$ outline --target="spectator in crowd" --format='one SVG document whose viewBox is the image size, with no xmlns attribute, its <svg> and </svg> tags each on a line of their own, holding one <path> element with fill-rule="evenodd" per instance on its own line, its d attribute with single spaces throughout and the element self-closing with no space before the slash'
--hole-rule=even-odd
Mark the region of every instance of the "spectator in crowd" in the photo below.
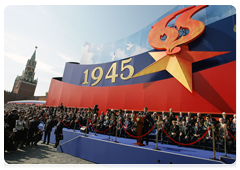
<svg viewBox="0 0 240 170">
<path fill-rule="evenodd" d="M 207 133 L 204 138 L 204 143 L 205 145 L 204 150 L 207 150 L 207 147 L 208 141 L 212 141 L 212 140 L 213 135 L 211 134 L 215 132 L 212 132 L 211 125 L 212 124 L 207 124 L 206 131 L 209 127 L 209 129 Z"/>
<path fill-rule="evenodd" d="M 185 118 L 187 119 L 188 116 L 188 121 L 191 125 L 194 124 L 194 116 L 190 114 L 192 113 L 190 112 L 186 113 L 189 115 Z M 187 122 L 186 123 L 187 125 Z"/>
<path fill-rule="evenodd" d="M 8 126 L 8 130 L 12 132 L 13 130 L 14 127 L 15 129 L 16 120 L 18 120 L 18 111 L 15 109 L 14 108 L 8 116 L 7 121 Z"/>
<path fill-rule="evenodd" d="M 181 122 L 180 117 L 177 117 L 176 124 L 177 126 L 181 126 L 182 124 L 182 120 Z"/>
<path fill-rule="evenodd" d="M 161 119 L 164 120 L 165 114 L 165 113 L 166 112 L 162 111 Z"/>
<path fill-rule="evenodd" d="M 222 114 L 223 123 L 226 123 L 229 128 L 230 125 L 230 121 L 228 117 L 227 119 L 227 115 L 224 111 Z"/>
<path fill-rule="evenodd" d="M 119 138 L 121 135 L 122 137 L 123 131 L 121 124 L 122 123 L 123 125 L 123 118 L 121 117 L 119 117 L 118 127 L 117 128 L 117 133 L 119 134 Z"/>
<path fill-rule="evenodd" d="M 109 133 L 115 135 L 116 129 L 115 119 L 115 115 L 113 114 L 112 113 L 111 119 L 109 123 L 109 127 L 107 128 L 110 128 Z"/>
<path fill-rule="evenodd" d="M 20 147 L 21 150 L 23 147 L 23 145 L 24 135 L 25 137 L 24 132 L 24 122 L 23 115 L 21 115 L 17 121 L 16 119 L 16 123 L 15 130 L 16 128 L 15 135 L 16 136 L 15 140 L 16 138 L 15 143 L 15 147 L 17 148 L 19 143 Z"/>
<path fill-rule="evenodd" d="M 174 120 L 173 119 L 172 124 L 170 127 L 170 135 L 169 135 L 173 140 L 177 141 L 177 138 L 179 134 L 179 126 L 176 125 L 176 121 Z M 173 144 L 172 139 L 171 141 L 169 137 L 168 142 L 169 144 Z"/>
<path fill-rule="evenodd" d="M 109 122 L 109 117 L 107 116 L 105 121 L 104 122 L 102 127 L 103 131 L 107 130 L 109 126 L 110 120 Z M 105 134 L 106 134 L 106 133 L 105 132 Z"/>
<path fill-rule="evenodd" d="M 59 144 L 59 142 L 61 138 L 62 133 L 63 125 L 62 121 L 58 118 L 58 123 L 57 124 L 54 132 L 55 136 L 55 142 L 56 140 L 54 147 L 55 149 Z"/>
<path fill-rule="evenodd" d="M 144 119 L 143 126 L 142 134 L 144 134 L 148 132 L 150 127 L 152 126 L 153 122 L 152 117 L 151 119 L 151 115 L 148 111 L 148 108 L 146 107 L 144 107 L 144 111 L 143 115 L 145 115 Z M 141 142 L 142 144 L 144 140 L 146 141 L 146 145 L 148 145 L 149 139 L 149 134 L 145 135 L 142 139 L 141 137 Z"/>
<path fill-rule="evenodd" d="M 104 119 L 103 117 L 105 116 L 101 115 L 100 116 L 98 120 L 97 127 L 96 129 L 99 131 L 103 131 L 103 127 Z"/>
<path fill-rule="evenodd" d="M 229 134 L 228 129 L 229 131 L 227 124 L 228 123 L 224 123 L 222 127 L 221 129 L 220 127 L 219 135 L 220 141 L 224 147 L 224 143 L 225 133 L 226 135 L 227 149 L 226 147 L 227 152 L 229 152 L 233 146 L 233 139 Z"/>
<path fill-rule="evenodd" d="M 45 125 L 44 128 L 44 140 L 42 144 L 45 144 L 46 140 L 46 135 L 48 137 L 47 140 L 47 146 L 49 144 L 50 140 L 50 136 L 52 129 L 54 125 L 54 123 L 52 119 L 52 116 L 50 115 L 48 120 L 47 120 Z"/>
<path fill-rule="evenodd" d="M 187 126 L 185 121 L 182 121 L 182 126 L 179 127 L 179 143 L 181 143 L 183 138 L 184 139 L 186 140 L 186 143 L 189 143 L 190 137 L 190 131 L 191 127 Z M 177 146 L 182 146 L 180 144 Z"/>
<path fill-rule="evenodd" d="M 223 119 L 221 118 L 219 118 L 218 129 L 219 132 L 221 127 L 222 129 L 224 122 L 223 124 Z"/>
<path fill-rule="evenodd" d="M 204 119 L 201 115 L 202 114 L 198 112 L 197 114 L 196 121 L 199 117 L 200 121 L 202 121 L 203 123 Z"/>
<path fill-rule="evenodd" d="M 203 130 L 207 130 L 209 126 L 211 126 L 212 123 L 210 122 L 210 118 L 208 117 L 207 116 L 205 122 L 204 120 Z"/>
<path fill-rule="evenodd" d="M 179 120 L 180 122 L 185 121 L 185 117 L 184 117 L 182 112 L 179 112 L 179 116 L 178 114 Z"/>
<path fill-rule="evenodd" d="M 233 119 L 233 123 L 231 125 L 231 131 L 232 135 L 236 138 L 236 119 L 237 118 Z"/>
<path fill-rule="evenodd" d="M 165 126 L 165 121 L 163 120 L 160 121 L 160 126 L 158 130 L 159 131 L 158 134 L 161 138 L 161 144 L 163 144 L 163 140 L 166 135 L 164 131 L 164 129 L 167 133 L 169 131 L 169 127 L 167 126 Z"/>
<path fill-rule="evenodd" d="M 129 117 L 127 117 L 125 123 L 124 124 L 124 128 L 129 134 L 131 131 L 132 122 L 131 122 Z M 125 138 L 127 137 L 127 133 L 124 131 L 123 133 L 125 134 L 123 134 Z"/>
<path fill-rule="evenodd" d="M 192 127 L 193 124 L 194 126 L 194 122 L 190 121 L 190 117 L 188 117 L 190 116 L 186 117 L 186 126 L 191 127 Z"/>
<path fill-rule="evenodd" d="M 193 133 L 191 139 L 192 143 L 193 142 L 199 139 L 203 134 L 202 128 L 200 127 L 198 122 L 196 122 L 194 128 L 193 126 L 192 133 Z M 199 149 L 200 141 L 199 141 L 196 143 L 194 145 L 195 149 L 197 144 L 198 143 L 197 149 L 198 147 Z M 200 121 L 200 118 L 199 119 Z"/>
<path fill-rule="evenodd" d="M 131 133 L 132 135 L 137 136 L 137 122 L 133 122 L 133 120 L 132 120 Z"/>
</svg>

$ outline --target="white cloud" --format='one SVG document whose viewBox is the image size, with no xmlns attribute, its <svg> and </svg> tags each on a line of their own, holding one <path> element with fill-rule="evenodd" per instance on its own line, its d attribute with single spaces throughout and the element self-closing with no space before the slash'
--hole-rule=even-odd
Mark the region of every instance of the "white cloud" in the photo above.
<svg viewBox="0 0 240 170">
<path fill-rule="evenodd" d="M 135 52 L 134 50 L 130 56 L 132 56 L 140 54 L 149 50 L 147 48 L 143 48 L 138 45 L 136 45 Z"/>
<path fill-rule="evenodd" d="M 125 51 L 118 48 L 115 53 L 110 53 L 110 54 L 112 57 L 112 62 L 115 58 L 118 59 L 122 59 L 127 57 L 127 54 L 125 54 Z"/>
<path fill-rule="evenodd" d="M 28 59 L 27 57 L 21 56 L 17 54 L 10 53 L 4 52 L 4 56 L 5 56 L 17 62 L 25 65 Z"/>
<path fill-rule="evenodd" d="M 93 64 L 93 60 L 92 59 L 94 55 L 94 53 L 92 53 L 88 52 L 89 48 L 89 45 L 85 45 L 82 50 L 81 60 L 80 63 L 83 64 Z"/>
<path fill-rule="evenodd" d="M 59 56 L 64 60 L 67 61 L 71 61 L 72 59 L 72 58 L 65 55 L 59 52 L 56 54 Z"/>
<path fill-rule="evenodd" d="M 111 58 L 112 62 L 115 58 L 116 57 L 114 53 L 110 53 L 110 57 L 111 55 L 112 59 Z"/>
<path fill-rule="evenodd" d="M 53 74 L 55 76 L 61 76 L 61 74 L 59 72 L 55 71 L 54 72 L 54 67 L 45 63 L 40 61 L 41 60 L 37 60 L 37 63 L 36 68 L 45 72 Z M 11 59 L 16 62 L 26 65 L 28 58 L 17 54 L 4 52 L 4 56 L 5 56 Z"/>
<path fill-rule="evenodd" d="M 36 68 L 42 71 L 50 73 L 54 75 L 55 76 L 62 76 L 62 74 L 54 70 L 54 67 L 45 63 L 40 61 L 39 59 L 37 62 Z"/>
<path fill-rule="evenodd" d="M 10 39 L 15 41 L 19 41 L 17 37 L 16 39 L 16 37 L 5 33 L 5 35 L 4 33 L 5 39 Z"/>
</svg>

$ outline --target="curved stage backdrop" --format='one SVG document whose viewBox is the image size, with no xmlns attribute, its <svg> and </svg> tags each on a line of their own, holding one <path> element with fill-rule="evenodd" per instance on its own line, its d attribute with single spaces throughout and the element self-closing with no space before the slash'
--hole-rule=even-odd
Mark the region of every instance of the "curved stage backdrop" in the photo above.
<svg viewBox="0 0 240 170">
<path fill-rule="evenodd" d="M 236 112 L 236 19 L 234 6 L 178 6 L 152 24 L 147 37 L 139 39 L 143 42 L 148 42 L 148 48 L 144 48 L 146 52 L 141 51 L 134 53 L 128 57 L 117 57 L 122 48 L 132 49 L 135 50 L 140 49 L 137 44 L 130 43 L 122 45 L 120 42 L 116 52 L 111 52 L 111 47 L 108 52 L 111 58 L 105 59 L 99 55 L 95 61 L 93 55 L 110 44 L 96 46 L 96 53 L 90 51 L 88 46 L 88 54 L 83 50 L 81 61 L 91 61 L 92 64 L 66 63 L 64 72 L 62 78 L 52 78 L 46 103 L 47 106 L 57 106 L 61 103 L 66 106 L 87 108 L 98 104 L 100 111 L 104 111 L 107 109 L 118 109 L 141 110 L 146 106 L 152 111 L 168 111 L 170 107 L 175 111 L 189 112 L 215 113 L 226 112 L 232 114 Z M 218 16 L 209 15 L 211 11 L 218 14 Z M 115 60 L 118 58 L 124 58 L 120 60 Z M 115 42 L 115 47 L 119 44 Z"/>
</svg>

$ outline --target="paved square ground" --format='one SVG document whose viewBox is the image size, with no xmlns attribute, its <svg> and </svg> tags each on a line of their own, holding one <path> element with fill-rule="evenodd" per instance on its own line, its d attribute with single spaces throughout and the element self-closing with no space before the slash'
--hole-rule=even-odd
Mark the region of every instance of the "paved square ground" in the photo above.
<svg viewBox="0 0 240 170">
<path fill-rule="evenodd" d="M 63 153 L 59 152 L 56 148 L 53 148 L 54 145 L 50 143 L 49 145 L 44 144 L 40 144 L 43 142 L 41 140 L 38 144 L 38 146 L 34 146 L 26 147 L 22 149 L 18 149 L 17 151 L 11 151 L 9 152 L 5 151 L 4 156 L 6 163 L 13 164 L 95 164 L 95 163 L 70 155 Z"/>
</svg>

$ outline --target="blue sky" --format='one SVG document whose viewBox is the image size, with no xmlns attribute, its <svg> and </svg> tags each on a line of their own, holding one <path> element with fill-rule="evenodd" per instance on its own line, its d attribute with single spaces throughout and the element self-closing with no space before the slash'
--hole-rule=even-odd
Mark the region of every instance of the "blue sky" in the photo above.
<svg viewBox="0 0 240 170">
<path fill-rule="evenodd" d="M 56 6 L 40 5 L 23 5 L 19 6 L 13 5 L 9 5 L 4 10 L 4 90 L 11 91 L 16 76 L 21 74 L 25 67 L 27 61 L 32 55 L 37 45 L 38 47 L 36 54 L 37 64 L 35 72 L 35 78 L 38 78 L 38 84 L 34 95 L 45 95 L 49 88 L 52 77 L 62 77 L 66 62 L 80 62 L 86 64 L 107 62 L 143 52 L 151 48 L 147 42 L 146 38 L 152 25 L 158 21 L 161 16 L 177 6 L 148 5 L 136 6 L 102 6 L 60 5 Z M 217 10 L 208 10 L 211 12 L 205 12 L 208 19 L 208 23 L 221 18 L 224 13 L 217 14 Z M 196 14 L 195 19 L 201 20 L 206 23 L 205 18 L 200 18 L 204 15 Z M 85 60 L 81 59 L 82 54 L 86 56 L 90 54 L 90 60 Z M 227 12 L 233 13 L 234 9 L 226 6 Z M 101 49 L 100 52 L 109 58 L 101 58 L 98 49 Z M 199 12 L 204 13 L 204 10 Z"/>
<path fill-rule="evenodd" d="M 114 41 L 122 39 L 135 33 L 148 25 L 175 6 L 160 6 L 156 5 L 142 6 L 63 6 L 18 6 L 10 5 L 5 8 L 4 13 L 4 89 L 10 91 L 11 91 L 16 76 L 21 74 L 25 67 L 27 61 L 32 55 L 35 49 L 35 46 L 39 46 L 36 53 L 37 64 L 35 72 L 35 78 L 38 78 L 38 84 L 34 95 L 45 95 L 49 88 L 50 82 L 52 77 L 62 77 L 64 68 L 66 62 L 71 61 L 80 62 L 80 58 L 82 53 L 82 49 L 85 41 L 98 44 L 114 42 Z"/>
</svg>

